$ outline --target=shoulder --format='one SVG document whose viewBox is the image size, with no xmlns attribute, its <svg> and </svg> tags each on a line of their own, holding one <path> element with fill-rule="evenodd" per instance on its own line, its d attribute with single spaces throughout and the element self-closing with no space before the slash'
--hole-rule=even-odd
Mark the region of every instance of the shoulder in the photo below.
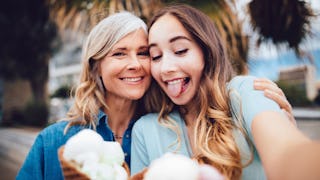
<svg viewBox="0 0 320 180">
<path fill-rule="evenodd" d="M 142 128 L 147 126 L 156 125 L 158 124 L 158 115 L 160 114 L 156 113 L 150 113 L 145 115 L 141 117 L 140 117 L 134 125 L 133 129 L 137 129 Z"/>
<path fill-rule="evenodd" d="M 67 142 L 65 141 L 85 127 L 81 126 L 78 125 L 72 126 L 65 132 L 65 130 L 69 122 L 70 121 L 60 121 L 58 122 L 57 122 L 48 126 L 40 132 L 38 136 L 47 144 L 54 144 L 56 143 L 61 144 L 65 144 L 63 143 Z"/>
<path fill-rule="evenodd" d="M 62 122 L 57 122 L 48 126 L 42 130 L 39 134 L 39 136 L 41 136 L 43 138 L 55 136 L 57 136 L 61 134 L 63 134 L 64 128 L 67 126 L 68 122 L 66 121 L 60 121 Z"/>
<path fill-rule="evenodd" d="M 159 122 L 158 117 L 159 119 L 159 113 L 150 113 L 143 116 L 138 119 L 133 128 L 145 128 L 146 126 L 150 127 L 159 128 L 163 128 L 163 127 Z M 181 121 L 183 121 L 180 116 L 178 111 L 174 110 L 173 112 L 169 113 L 169 117 L 174 121 L 179 124 L 181 124 Z"/>
<path fill-rule="evenodd" d="M 250 89 L 248 90 L 253 90 L 253 83 L 256 78 L 257 77 L 246 75 L 248 76 L 237 76 L 232 79 L 231 80 L 228 84 L 228 89 L 232 89 L 241 90 L 246 89 L 246 90 Z"/>
<path fill-rule="evenodd" d="M 253 76 L 236 76 L 229 82 L 228 87 L 230 103 L 232 109 L 233 115 L 236 119 L 243 117 L 248 126 L 246 127 L 250 130 L 253 119 L 256 115 L 262 112 L 267 111 L 275 111 L 280 112 L 280 108 L 278 104 L 272 100 L 264 96 L 264 91 L 254 89 L 254 80 L 257 78 Z"/>
</svg>

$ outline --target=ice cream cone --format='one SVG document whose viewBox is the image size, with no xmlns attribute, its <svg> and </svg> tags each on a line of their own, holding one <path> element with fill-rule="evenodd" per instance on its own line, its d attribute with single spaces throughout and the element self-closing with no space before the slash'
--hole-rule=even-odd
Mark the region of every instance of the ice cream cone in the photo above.
<svg viewBox="0 0 320 180">
<path fill-rule="evenodd" d="M 123 169 L 124 168 L 128 175 L 129 178 L 130 176 L 130 171 L 129 167 L 125 161 L 122 165 Z"/>
<path fill-rule="evenodd" d="M 129 180 L 143 180 L 146 173 L 148 169 L 149 168 L 144 168 L 143 170 L 136 174 L 130 177 Z"/>
<path fill-rule="evenodd" d="M 64 146 L 61 146 L 58 151 L 58 155 L 62 171 L 63 171 L 63 175 L 65 180 L 90 180 L 90 178 L 85 174 L 80 171 L 75 164 L 71 162 L 66 160 L 63 156 Z"/>
<path fill-rule="evenodd" d="M 90 179 L 86 174 L 82 172 L 78 169 L 76 164 L 72 162 L 66 160 L 63 156 L 64 146 L 63 146 L 58 149 L 58 155 L 60 163 L 61 168 L 63 172 L 64 178 L 66 180 L 90 180 Z M 124 168 L 128 175 L 129 178 L 130 176 L 130 170 L 126 162 L 124 162 L 122 166 Z"/>
</svg>

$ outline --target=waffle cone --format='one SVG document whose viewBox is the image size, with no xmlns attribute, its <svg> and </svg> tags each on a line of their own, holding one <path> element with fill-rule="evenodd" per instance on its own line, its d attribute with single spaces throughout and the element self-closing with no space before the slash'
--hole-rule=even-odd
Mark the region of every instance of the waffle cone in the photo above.
<svg viewBox="0 0 320 180">
<path fill-rule="evenodd" d="M 148 168 L 144 168 L 143 170 L 136 174 L 130 177 L 129 180 L 143 180 L 145 175 L 148 170 Z"/>
<path fill-rule="evenodd" d="M 64 179 L 67 180 L 90 180 L 90 178 L 85 174 L 78 169 L 76 164 L 70 161 L 67 161 L 63 156 L 64 146 L 63 146 L 58 149 L 58 155 L 60 163 L 61 168 L 63 172 Z M 127 164 L 124 162 L 122 166 L 126 171 L 128 175 L 129 178 L 130 176 L 130 170 Z"/>
<path fill-rule="evenodd" d="M 64 179 L 67 180 L 90 180 L 90 178 L 85 174 L 78 169 L 75 163 L 68 161 L 63 157 L 64 146 L 61 146 L 58 151 L 58 155 L 60 163 L 61 168 L 63 172 Z"/>
</svg>

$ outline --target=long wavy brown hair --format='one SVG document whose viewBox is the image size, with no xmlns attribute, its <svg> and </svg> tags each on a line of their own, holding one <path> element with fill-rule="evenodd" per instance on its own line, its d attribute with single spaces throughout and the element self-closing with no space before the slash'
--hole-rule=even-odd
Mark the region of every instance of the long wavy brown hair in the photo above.
<svg viewBox="0 0 320 180">
<path fill-rule="evenodd" d="M 183 26 L 202 49 L 204 56 L 205 65 L 201 79 L 199 91 L 195 96 L 193 103 L 196 108 L 196 112 L 191 113 L 197 113 L 193 139 L 195 151 L 194 156 L 198 161 L 215 166 L 223 174 L 229 179 L 240 179 L 242 172 L 242 167 L 240 153 L 233 135 L 233 131 L 236 127 L 231 118 L 231 109 L 229 102 L 228 92 L 226 85 L 234 75 L 231 64 L 230 64 L 221 40 L 214 24 L 210 18 L 200 11 L 187 5 L 178 4 L 163 8 L 153 16 L 149 24 L 149 29 L 161 17 L 167 13 L 178 19 Z M 154 81 L 151 86 L 150 93 L 155 95 L 148 98 L 148 110 L 156 112 L 160 112 L 159 117 L 159 122 L 175 131 L 179 135 L 179 131 L 174 122 L 168 115 L 175 109 L 179 110 L 182 117 L 186 111 L 181 107 L 176 106 L 165 94 Z M 176 140 L 180 143 L 180 137 Z"/>
</svg>

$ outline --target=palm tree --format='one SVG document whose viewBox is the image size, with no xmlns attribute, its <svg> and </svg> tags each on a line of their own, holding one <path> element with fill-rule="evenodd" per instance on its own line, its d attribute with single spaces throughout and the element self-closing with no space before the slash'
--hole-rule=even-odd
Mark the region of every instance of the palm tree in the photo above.
<svg viewBox="0 0 320 180">
<path fill-rule="evenodd" d="M 253 29 L 257 30 L 260 36 L 257 45 L 266 40 L 271 39 L 276 44 L 287 43 L 289 48 L 293 48 L 299 56 L 304 53 L 299 49 L 299 45 L 309 32 L 310 19 L 313 15 L 311 10 L 304 1 L 298 0 L 254 0 L 248 4 L 249 8 L 249 12 Z M 87 0 L 83 1 L 77 0 L 70 1 L 58 0 L 51 0 L 52 12 L 52 16 L 56 21 L 60 29 L 71 28 L 78 31 L 84 32 L 88 30 L 102 18 L 111 13 L 121 10 L 125 10 L 132 11 L 145 20 L 152 16 L 152 13 L 164 5 L 172 2 L 172 0 L 112 0 L 108 1 L 98 0 Z M 249 48 L 248 43 L 248 37 L 243 33 L 242 26 L 242 22 L 240 22 L 232 8 L 235 4 L 234 0 L 176 0 L 173 2 L 178 2 L 187 3 L 201 10 L 210 16 L 215 23 L 220 33 L 229 54 L 231 62 L 237 74 L 246 74 L 248 71 L 247 67 L 248 53 Z"/>
<path fill-rule="evenodd" d="M 98 0 L 88 0 L 84 1 L 78 0 L 72 0 L 68 1 L 60 0 L 54 0 L 50 1 L 51 9 L 51 16 L 57 23 L 60 29 L 60 30 L 71 29 L 75 31 L 81 32 L 85 32 L 89 30 L 102 19 L 110 14 L 123 10 L 126 10 L 132 12 L 143 19 L 146 20 L 152 16 L 152 12 L 156 11 L 157 9 L 161 7 L 161 2 L 157 0 L 112 0 L 108 1 Z"/>
<path fill-rule="evenodd" d="M 253 0 L 248 4 L 251 22 L 253 29 L 257 30 L 260 35 L 258 42 L 258 46 L 261 42 L 270 40 L 276 45 L 286 44 L 289 48 L 293 48 L 298 56 L 304 55 L 304 54 L 299 47 L 299 45 L 302 41 L 310 32 L 310 22 L 311 18 L 315 16 L 311 8 L 305 1 L 297 0 Z"/>
<path fill-rule="evenodd" d="M 3 112 L 2 122 L 11 123 L 16 120 L 15 115 L 19 114 L 20 120 L 26 118 L 25 122 L 29 120 L 38 125 L 42 125 L 46 123 L 47 113 L 47 96 L 46 92 L 48 77 L 48 68 L 49 60 L 55 49 L 55 40 L 57 33 L 55 23 L 49 18 L 49 7 L 43 0 L 18 0 L 16 1 L 7 1 L 1 5 L 0 12 L 0 26 L 1 30 L 0 37 L 1 42 L 4 42 L 0 49 L 0 76 L 4 81 L 4 86 L 9 84 L 16 85 L 22 85 L 21 89 L 17 88 L 20 93 L 16 95 L 10 94 L 15 90 L 4 88 L 3 97 L 8 97 L 8 101 L 4 102 Z M 29 106 L 30 109 L 38 109 L 42 110 L 40 114 L 44 115 L 32 118 L 22 117 L 25 114 L 31 115 L 37 115 L 29 112 L 24 114 L 24 106 Z M 20 84 L 21 81 L 26 83 Z M 30 86 L 30 94 L 28 91 Z"/>
<path fill-rule="evenodd" d="M 193 1 L 191 0 L 186 2 L 199 9 L 205 13 L 212 18 L 220 34 L 228 53 L 232 65 L 237 74 L 244 74 L 248 73 L 247 63 L 248 49 L 249 48 L 248 43 L 248 37 L 244 33 L 242 29 L 242 22 L 240 22 L 232 8 L 235 5 L 233 1 L 220 0 L 216 0 L 212 1 L 207 0 Z"/>
</svg>

